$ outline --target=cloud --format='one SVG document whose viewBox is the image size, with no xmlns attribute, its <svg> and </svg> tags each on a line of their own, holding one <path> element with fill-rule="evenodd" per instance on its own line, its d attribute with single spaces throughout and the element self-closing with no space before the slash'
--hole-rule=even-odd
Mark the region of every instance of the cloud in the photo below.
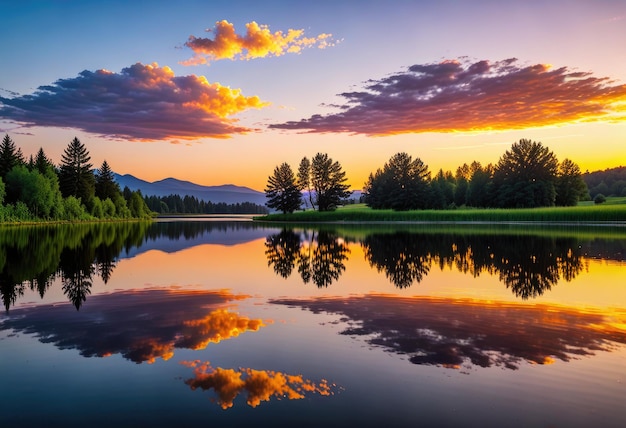
<svg viewBox="0 0 626 428">
<path fill-rule="evenodd" d="M 247 396 L 247 404 L 255 408 L 263 401 L 268 401 L 273 397 L 277 399 L 285 398 L 291 400 L 305 398 L 305 393 L 316 393 L 327 396 L 332 394 L 332 388 L 325 379 L 317 384 L 298 375 L 290 375 L 275 371 L 257 370 L 246 368 L 241 368 L 237 370 L 211 367 L 209 362 L 192 361 L 181 363 L 194 369 L 194 378 L 184 381 L 193 390 L 200 388 L 204 390 L 214 390 L 217 396 L 217 402 L 224 410 L 232 407 L 237 396 L 245 392 Z"/>
<path fill-rule="evenodd" d="M 564 67 L 554 69 L 547 65 L 519 66 L 515 58 L 492 63 L 485 60 L 472 63 L 465 60 L 455 60 L 411 66 L 405 71 L 377 80 L 368 80 L 363 90 L 339 94 L 347 100 L 338 113 L 323 115 L 318 114 L 302 120 L 270 125 L 270 128 L 297 130 L 312 132 L 341 132 L 379 136 L 407 133 L 510 130 L 583 122 L 626 120 L 626 85 L 618 85 L 606 78 L 593 77 L 591 73 L 574 71 Z"/>
<path fill-rule="evenodd" d="M 94 72 L 85 70 L 75 78 L 61 79 L 51 85 L 41 86 L 33 94 L 10 98 L 0 97 L 0 118 L 16 122 L 26 127 L 45 126 L 75 128 L 109 137 L 142 141 L 172 139 L 227 138 L 233 135 L 253 131 L 248 128 L 236 125 L 236 120 L 229 117 L 251 108 L 260 108 L 268 105 L 255 96 L 245 97 L 240 90 L 208 82 L 206 77 L 193 75 L 176 76 L 169 67 L 160 67 L 155 63 L 147 65 L 137 63 L 116 73 L 101 69 Z"/>
<path fill-rule="evenodd" d="M 195 291 L 154 289 L 141 291 L 126 291 L 90 297 L 89 312 L 76 311 L 70 304 L 48 305 L 14 310 L 12 317 L 0 322 L 0 331 L 7 329 L 38 335 L 41 341 L 54 344 L 61 349 L 76 349 L 85 357 L 103 357 L 119 353 L 125 358 L 136 363 L 154 363 L 158 357 L 166 361 L 173 356 L 175 349 L 204 349 L 210 344 L 236 337 L 245 332 L 257 331 L 266 325 L 259 319 L 250 319 L 227 310 L 229 302 L 244 299 L 249 296 L 232 294 L 227 291 Z"/>
<path fill-rule="evenodd" d="M 537 305 L 529 306 L 513 303 L 448 298 L 406 297 L 373 294 L 364 296 L 306 299 L 302 300 L 282 299 L 271 302 L 310 310 L 314 313 L 338 313 L 349 326 L 340 334 L 364 337 L 368 343 L 409 358 L 411 363 L 456 368 L 476 366 L 485 367 L 500 367 L 515 370 L 524 362 L 532 364 L 549 364 L 557 359 L 566 362 L 598 352 L 609 352 L 626 344 L 626 332 L 623 327 L 626 313 L 618 311 L 606 313 L 554 305 Z"/>
<path fill-rule="evenodd" d="M 208 64 L 213 61 L 222 59 L 241 60 L 246 60 L 265 57 L 279 56 L 289 53 L 300 53 L 303 48 L 312 47 L 324 48 L 334 46 L 337 42 L 332 39 L 332 34 L 322 34 L 312 37 L 305 37 L 304 30 L 289 29 L 286 33 L 279 31 L 272 33 L 267 25 L 260 25 L 253 21 L 246 24 L 246 34 L 242 36 L 236 34 L 234 25 L 225 20 L 216 22 L 215 28 L 206 31 L 214 33 L 214 39 L 191 36 L 184 45 L 194 51 L 194 56 L 190 59 L 182 62 L 183 65 L 191 65 Z"/>
</svg>

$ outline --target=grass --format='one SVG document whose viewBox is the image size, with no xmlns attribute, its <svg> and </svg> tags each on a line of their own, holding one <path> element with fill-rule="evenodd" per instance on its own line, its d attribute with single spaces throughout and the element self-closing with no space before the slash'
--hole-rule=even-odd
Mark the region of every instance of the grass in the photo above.
<svg viewBox="0 0 626 428">
<path fill-rule="evenodd" d="M 309 210 L 290 214 L 273 214 L 253 218 L 258 221 L 289 222 L 402 222 L 491 223 L 513 223 L 517 222 L 606 224 L 626 225 L 626 198 L 608 198 L 606 203 L 598 205 L 584 203 L 574 207 L 551 207 L 527 209 L 478 209 L 470 208 L 443 210 L 422 210 L 408 211 L 374 210 L 362 204 L 350 205 L 331 212 L 321 212 Z"/>
</svg>

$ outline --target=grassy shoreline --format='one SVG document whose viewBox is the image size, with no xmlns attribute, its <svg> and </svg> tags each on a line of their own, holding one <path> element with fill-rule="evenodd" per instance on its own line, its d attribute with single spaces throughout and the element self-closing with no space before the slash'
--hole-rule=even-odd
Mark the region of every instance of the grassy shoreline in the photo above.
<svg viewBox="0 0 626 428">
<path fill-rule="evenodd" d="M 621 202 L 624 198 L 619 198 L 616 203 L 597 205 L 581 205 L 573 207 L 555 207 L 524 209 L 477 209 L 469 208 L 449 210 L 426 210 L 408 211 L 374 210 L 360 204 L 343 207 L 331 212 L 306 211 L 289 214 L 272 214 L 264 216 L 256 216 L 253 220 L 262 222 L 335 223 L 424 223 L 484 224 L 499 223 L 538 224 L 597 225 L 626 226 L 626 203 Z"/>
</svg>

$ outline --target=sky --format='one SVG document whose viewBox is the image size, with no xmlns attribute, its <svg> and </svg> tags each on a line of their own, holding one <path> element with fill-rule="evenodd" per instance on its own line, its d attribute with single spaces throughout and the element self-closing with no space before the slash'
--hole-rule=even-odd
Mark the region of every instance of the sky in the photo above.
<svg viewBox="0 0 626 428">
<path fill-rule="evenodd" d="M 626 165 L 626 0 L 447 0 L 419 1 L 318 0 L 314 2 L 284 1 L 127 1 L 16 1 L 0 0 L 0 59 L 0 134 L 8 134 L 27 157 L 42 148 L 56 164 L 74 136 L 88 148 L 95 169 L 105 160 L 115 172 L 153 181 L 172 177 L 204 185 L 236 184 L 262 191 L 275 167 L 286 161 L 296 172 L 300 159 L 324 152 L 342 165 L 352 189 L 361 189 L 369 175 L 400 151 L 422 160 L 434 175 L 439 169 L 454 171 L 466 162 L 494 163 L 521 138 L 542 142 L 561 160 L 569 158 L 585 172 Z"/>
</svg>

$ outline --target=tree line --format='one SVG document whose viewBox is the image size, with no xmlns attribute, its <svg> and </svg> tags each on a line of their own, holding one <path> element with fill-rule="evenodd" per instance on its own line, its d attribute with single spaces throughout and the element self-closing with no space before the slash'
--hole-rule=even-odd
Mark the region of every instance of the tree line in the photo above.
<svg viewBox="0 0 626 428">
<path fill-rule="evenodd" d="M 623 166 L 615 168 L 607 169 L 602 171 L 586 172 L 583 177 L 589 189 L 590 196 L 594 199 L 599 195 L 621 197 L 626 197 L 626 166 Z"/>
<path fill-rule="evenodd" d="M 370 174 L 363 190 L 363 202 L 374 209 L 412 210 L 421 209 L 450 209 L 458 207 L 499 208 L 527 208 L 557 206 L 574 206 L 581 200 L 590 199 L 589 191 L 577 164 L 566 158 L 560 163 L 554 153 L 540 143 L 526 139 L 522 139 L 505 152 L 496 165 L 490 164 L 484 166 L 478 161 L 458 167 L 455 173 L 441 169 L 433 176 L 424 162 L 404 152 L 393 155 L 383 167 Z M 338 162 L 318 153 L 311 163 L 304 157 L 296 175 L 286 162 L 277 167 L 269 178 L 265 191 L 269 207 L 289 214 L 307 204 L 303 199 L 308 195 L 310 204 L 320 211 L 333 210 L 351 193 L 347 191 L 345 174 Z"/>
<path fill-rule="evenodd" d="M 152 214 L 139 191 L 131 191 L 127 187 L 122 191 L 114 179 L 113 173 L 106 160 L 94 173 L 90 155 L 86 147 L 75 137 L 62 153 L 60 165 L 55 165 L 42 148 L 27 160 L 7 133 L 0 144 L 0 222 L 40 220 L 80 220 L 118 218 L 149 218 Z"/>
<path fill-rule="evenodd" d="M 247 202 L 228 204 L 223 202 L 217 203 L 200 199 L 194 196 L 186 195 L 183 197 L 177 194 L 171 194 L 167 196 L 145 196 L 144 199 L 149 209 L 160 214 L 267 214 L 269 210 L 265 207 L 251 202 Z"/>
</svg>

